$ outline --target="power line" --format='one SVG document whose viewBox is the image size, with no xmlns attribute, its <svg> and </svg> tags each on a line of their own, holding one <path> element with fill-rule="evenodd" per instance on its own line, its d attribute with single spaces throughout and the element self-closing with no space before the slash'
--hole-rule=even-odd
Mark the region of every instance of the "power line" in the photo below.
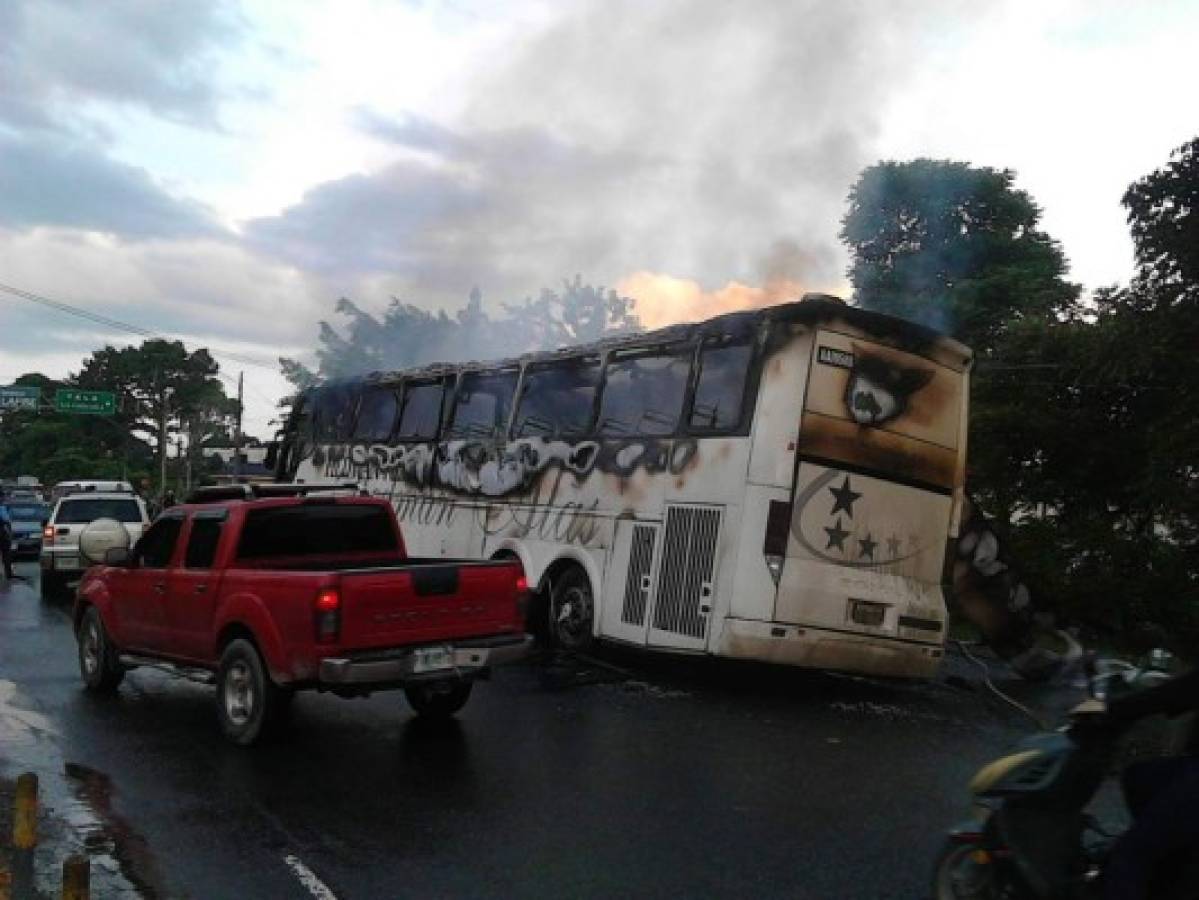
<svg viewBox="0 0 1199 900">
<path fill-rule="evenodd" d="M 6 284 L 0 282 L 0 291 L 59 312 L 74 316 L 115 330 L 135 334 L 142 337 L 154 339 L 165 339 L 166 336 L 148 329 L 90 311 L 55 299 Z M 261 360 L 227 351 L 214 351 L 208 348 L 196 348 L 206 350 L 212 355 L 221 357 L 250 366 L 277 372 L 277 365 L 265 363 Z M 186 347 L 188 342 L 180 341 Z"/>
</svg>

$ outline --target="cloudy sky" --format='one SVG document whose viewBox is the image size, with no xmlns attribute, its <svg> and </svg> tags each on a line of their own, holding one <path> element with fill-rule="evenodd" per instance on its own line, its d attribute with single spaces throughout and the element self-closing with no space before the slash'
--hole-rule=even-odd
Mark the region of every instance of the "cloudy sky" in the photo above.
<svg viewBox="0 0 1199 900">
<path fill-rule="evenodd" d="M 317 325 L 341 295 L 377 311 L 393 296 L 431 308 L 459 306 L 475 284 L 494 307 L 575 275 L 631 293 L 649 324 L 686 319 L 808 288 L 845 292 L 845 257 L 835 237 L 847 190 L 861 168 L 878 160 L 930 156 L 1014 169 L 1071 260 L 1073 278 L 1090 288 L 1128 279 L 1132 256 L 1119 198 L 1127 183 L 1165 162 L 1171 149 L 1194 136 L 1191 64 L 1199 4 L 1163 0 L 1142 4 L 1096 0 L 841 2 L 809 0 L 244 0 L 104 0 L 0 0 L 0 283 L 216 350 L 227 375 L 246 370 L 249 430 L 262 435 L 284 384 L 271 364 L 278 355 L 310 356 Z M 63 376 L 96 346 L 136 339 L 0 292 L 0 384 L 30 370 Z"/>
</svg>

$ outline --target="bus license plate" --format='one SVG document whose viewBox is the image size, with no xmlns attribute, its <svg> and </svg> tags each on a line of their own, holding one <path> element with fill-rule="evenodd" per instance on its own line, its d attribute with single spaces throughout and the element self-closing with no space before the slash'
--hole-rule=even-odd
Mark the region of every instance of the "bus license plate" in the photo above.
<svg viewBox="0 0 1199 900">
<path fill-rule="evenodd" d="M 413 673 L 422 673 L 447 669 L 453 667 L 453 656 L 451 650 L 446 647 L 433 647 L 431 648 L 421 648 L 414 651 L 413 662 Z"/>
</svg>

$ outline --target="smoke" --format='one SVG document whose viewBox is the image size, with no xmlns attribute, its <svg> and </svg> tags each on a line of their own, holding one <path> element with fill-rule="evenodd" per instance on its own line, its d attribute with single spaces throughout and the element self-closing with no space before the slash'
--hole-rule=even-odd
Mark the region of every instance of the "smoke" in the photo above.
<svg viewBox="0 0 1199 900">
<path fill-rule="evenodd" d="M 647 324 L 675 321 L 792 298 L 805 289 L 844 293 L 845 252 L 836 236 L 848 189 L 860 171 L 879 157 L 876 142 L 893 99 L 900 95 L 922 52 L 960 21 L 962 5 L 942 0 L 915 5 L 785 0 L 739 5 L 719 0 L 599 0 L 555 7 L 548 26 L 535 28 L 473 71 L 467 96 L 457 112 L 422 120 L 405 110 L 355 109 L 354 123 L 392 154 L 382 168 L 321 185 L 279 216 L 248 223 L 244 231 L 258 246 L 304 267 L 318 259 L 323 272 L 349 287 L 366 282 L 429 308 L 455 309 L 474 283 L 496 298 L 520 298 L 573 273 L 636 295 Z M 382 298 L 355 292 L 356 299 L 377 310 Z"/>
<path fill-rule="evenodd" d="M 729 280 L 720 288 L 705 289 L 697 280 L 648 271 L 638 271 L 619 280 L 616 285 L 617 293 L 636 300 L 636 312 L 643 325 L 650 329 L 676 323 L 698 321 L 728 312 L 753 309 L 799 299 L 810 290 L 847 296 L 849 287 L 843 280 L 827 278 L 819 280 L 815 273 L 827 272 L 825 256 L 790 240 L 778 240 L 761 260 L 761 285 Z"/>
<path fill-rule="evenodd" d="M 643 325 L 651 329 L 674 323 L 699 321 L 723 313 L 757 308 L 800 298 L 806 290 L 800 282 L 783 279 L 758 287 L 732 281 L 715 290 L 705 290 L 697 281 L 664 274 L 642 271 L 628 276 L 617 283 L 616 289 L 619 294 L 633 298 L 636 302 L 636 311 Z"/>
</svg>

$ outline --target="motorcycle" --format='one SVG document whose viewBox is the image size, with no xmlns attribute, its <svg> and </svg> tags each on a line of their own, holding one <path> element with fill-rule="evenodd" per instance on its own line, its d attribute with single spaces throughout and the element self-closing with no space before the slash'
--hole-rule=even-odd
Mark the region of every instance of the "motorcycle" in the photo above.
<svg viewBox="0 0 1199 900">
<path fill-rule="evenodd" d="M 1098 726 L 1107 693 L 1144 687 L 1158 680 L 1161 672 L 1117 667 L 1100 672 L 1092 659 L 1086 667 L 1091 697 L 1073 710 L 1068 724 L 1057 731 L 1034 734 L 1022 740 L 1010 753 L 985 765 L 970 782 L 978 818 L 950 830 L 935 863 L 932 881 L 933 900 L 1030 900 L 1042 898 L 1077 900 L 1100 897 L 1103 868 L 1117 837 L 1084 811 L 1111 771 L 1120 735 Z M 1192 883 L 1198 860 L 1181 859 L 1162 867 L 1151 893 L 1155 900 L 1195 900 L 1180 892 Z"/>
</svg>

